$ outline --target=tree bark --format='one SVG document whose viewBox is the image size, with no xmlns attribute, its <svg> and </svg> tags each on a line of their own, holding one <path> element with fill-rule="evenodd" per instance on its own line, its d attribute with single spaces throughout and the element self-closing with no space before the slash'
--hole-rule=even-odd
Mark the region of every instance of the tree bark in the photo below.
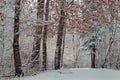
<svg viewBox="0 0 120 80">
<path fill-rule="evenodd" d="M 66 31 L 66 26 L 63 31 L 63 35 L 62 46 L 61 59 L 61 68 L 65 66 L 62 65 L 64 64 L 63 61 L 64 53 L 65 47 L 65 43 Z"/>
<path fill-rule="evenodd" d="M 95 68 L 96 66 L 95 67 L 96 61 L 96 54 L 95 56 L 96 52 L 96 49 L 94 44 L 92 47 L 91 60 L 91 68 Z"/>
<path fill-rule="evenodd" d="M 64 6 L 64 0 L 62 1 L 61 12 L 60 10 L 61 14 L 58 27 L 57 41 L 57 43 L 55 53 L 55 59 L 54 66 L 55 70 L 60 69 L 61 65 L 61 50 L 62 46 L 61 48 L 62 45 L 63 33 L 65 22 L 65 11 L 64 11 L 62 6 Z"/>
<path fill-rule="evenodd" d="M 35 33 L 34 38 L 33 50 L 32 51 L 33 53 L 31 57 L 33 57 L 31 59 L 32 63 L 32 67 L 34 67 L 38 65 L 39 63 L 39 56 L 40 52 L 41 40 L 42 28 L 43 28 L 42 24 L 44 11 L 44 0 L 38 0 L 37 5 L 37 26 L 35 26 L 36 28 L 34 29 L 36 29 Z"/>
<path fill-rule="evenodd" d="M 47 30 L 48 22 L 49 8 L 49 0 L 46 0 L 45 9 L 45 17 L 43 18 L 45 18 L 44 22 L 43 33 L 43 63 L 42 70 L 46 70 L 47 66 Z"/>
<path fill-rule="evenodd" d="M 21 68 L 21 62 L 19 48 L 19 24 L 20 10 L 20 0 L 19 0 L 15 2 L 15 11 L 14 24 L 14 34 L 13 47 L 14 58 L 15 72 L 15 76 L 21 77 L 19 76 L 24 75 Z"/>
</svg>

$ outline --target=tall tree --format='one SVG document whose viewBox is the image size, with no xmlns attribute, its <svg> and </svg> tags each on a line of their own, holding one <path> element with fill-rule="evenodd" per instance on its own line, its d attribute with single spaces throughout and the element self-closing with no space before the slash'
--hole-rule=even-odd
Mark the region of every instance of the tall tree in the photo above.
<svg viewBox="0 0 120 80">
<path fill-rule="evenodd" d="M 44 21 L 43 34 L 43 70 L 46 70 L 47 64 L 47 29 L 48 23 L 49 9 L 49 0 L 46 0 L 45 9 L 45 14 L 44 19 L 45 17 Z"/>
<path fill-rule="evenodd" d="M 95 68 L 96 67 L 95 63 L 96 65 L 96 47 L 95 43 L 96 37 L 94 36 L 92 36 L 91 42 L 93 43 L 90 45 L 91 51 L 91 68 Z"/>
<path fill-rule="evenodd" d="M 62 46 L 61 59 L 61 68 L 65 66 L 62 65 L 64 64 L 63 61 L 64 53 L 65 47 L 65 43 L 66 31 L 66 26 L 63 31 L 63 35 Z"/>
<path fill-rule="evenodd" d="M 62 48 L 61 50 L 62 46 L 63 32 L 65 25 L 65 14 L 64 7 L 63 7 L 65 4 L 65 0 L 61 0 L 60 10 L 61 8 L 60 13 L 60 18 L 58 28 L 57 39 L 57 43 L 55 53 L 55 57 L 54 68 L 57 69 L 55 70 L 60 69 L 61 65 L 61 52 Z"/>
<path fill-rule="evenodd" d="M 19 48 L 19 25 L 20 11 L 20 1 L 22 0 L 16 0 L 15 5 L 15 10 L 14 23 L 14 34 L 13 47 L 14 58 L 15 72 L 15 76 L 21 77 L 19 76 L 24 75 L 21 68 L 21 62 Z"/>
<path fill-rule="evenodd" d="M 41 39 L 42 29 L 43 25 L 42 25 L 44 10 L 44 0 L 38 0 L 37 3 L 37 26 L 35 26 L 36 28 L 34 29 L 36 29 L 34 37 L 33 51 L 31 62 L 32 60 L 32 67 L 36 66 L 36 64 L 39 64 L 39 57 L 40 51 Z"/>
</svg>

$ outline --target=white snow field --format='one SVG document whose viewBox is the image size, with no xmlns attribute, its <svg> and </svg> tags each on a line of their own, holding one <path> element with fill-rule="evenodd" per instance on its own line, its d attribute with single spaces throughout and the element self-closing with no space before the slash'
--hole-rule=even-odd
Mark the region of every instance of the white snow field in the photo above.
<svg viewBox="0 0 120 80">
<path fill-rule="evenodd" d="M 111 70 L 107 69 L 88 69 L 84 68 L 82 69 L 70 69 L 58 70 L 54 71 L 56 70 L 48 71 L 44 72 L 34 76 L 26 77 L 18 78 L 10 79 L 13 80 L 120 80 L 120 71 Z"/>
</svg>

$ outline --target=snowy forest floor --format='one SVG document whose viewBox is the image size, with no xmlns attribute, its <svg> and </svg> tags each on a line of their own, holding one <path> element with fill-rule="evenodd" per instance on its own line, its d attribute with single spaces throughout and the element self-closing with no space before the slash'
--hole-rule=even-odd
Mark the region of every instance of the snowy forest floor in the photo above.
<svg viewBox="0 0 120 80">
<path fill-rule="evenodd" d="M 76 68 L 72 69 L 66 69 L 58 70 L 54 70 L 43 72 L 42 72 L 39 74 L 33 76 L 29 76 L 20 78 L 4 79 L 7 80 L 120 80 L 120 71 L 113 70 L 107 69 L 96 69 L 82 68 Z M 0 79 L 0 80 L 4 80 L 2 79 Z"/>
</svg>

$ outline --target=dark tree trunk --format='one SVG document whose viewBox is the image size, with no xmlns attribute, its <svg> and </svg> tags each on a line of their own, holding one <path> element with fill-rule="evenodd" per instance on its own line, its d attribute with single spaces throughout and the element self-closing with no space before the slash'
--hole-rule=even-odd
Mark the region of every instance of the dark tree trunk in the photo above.
<svg viewBox="0 0 120 80">
<path fill-rule="evenodd" d="M 43 11 L 44 7 L 44 0 L 38 0 L 37 5 L 37 26 L 35 26 L 36 28 L 34 29 L 36 29 L 35 33 L 34 38 L 33 51 L 31 52 L 33 52 L 31 60 L 32 62 L 32 67 L 34 67 L 38 65 L 39 63 L 39 56 L 40 52 L 41 40 L 42 29 L 43 25 L 42 25 L 44 10 Z"/>
<path fill-rule="evenodd" d="M 96 66 L 95 67 L 96 61 L 96 54 L 95 56 L 96 52 L 95 44 L 92 48 L 91 59 L 91 68 L 95 68 Z"/>
<path fill-rule="evenodd" d="M 49 0 L 47 0 L 45 6 L 45 17 L 43 31 L 43 64 L 42 69 L 45 70 L 46 70 L 47 66 L 47 30 L 48 22 L 47 24 L 49 12 Z"/>
<path fill-rule="evenodd" d="M 63 37 L 62 46 L 61 59 L 61 69 L 63 66 L 63 59 L 64 55 L 65 43 L 66 31 L 66 26 L 63 31 L 65 31 L 63 33 Z"/>
<path fill-rule="evenodd" d="M 65 13 L 62 6 L 61 7 L 61 14 L 59 22 L 58 29 L 57 42 L 55 53 L 55 59 L 54 66 L 55 70 L 60 69 L 61 65 L 61 50 L 62 46 L 61 48 L 62 44 L 63 33 L 65 22 Z M 64 6 L 64 0 L 62 1 L 62 5 Z"/>
<path fill-rule="evenodd" d="M 15 4 L 15 10 L 14 23 L 14 34 L 13 47 L 14 58 L 15 72 L 15 76 L 21 77 L 19 76 L 24 75 L 21 68 L 21 62 L 19 48 L 19 24 L 20 10 L 20 0 L 18 0 Z"/>
</svg>

